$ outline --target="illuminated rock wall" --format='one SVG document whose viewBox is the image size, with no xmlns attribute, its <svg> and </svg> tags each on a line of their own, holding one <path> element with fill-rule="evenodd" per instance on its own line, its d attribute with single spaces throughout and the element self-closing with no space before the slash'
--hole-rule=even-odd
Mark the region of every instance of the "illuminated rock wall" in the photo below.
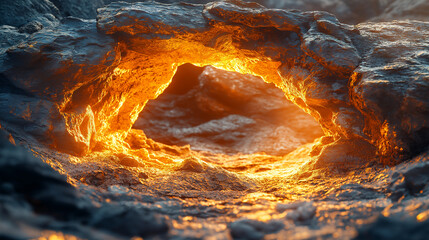
<svg viewBox="0 0 429 240">
<path fill-rule="evenodd" d="M 428 77 L 428 24 L 420 22 L 400 22 L 385 24 L 368 24 L 353 26 L 342 24 L 332 15 L 321 12 L 306 12 L 266 9 L 256 4 L 237 1 L 228 1 L 202 5 L 180 4 L 167 5 L 153 2 L 139 3 L 113 3 L 99 10 L 97 22 L 69 18 L 56 28 L 43 30 L 27 36 L 22 43 L 0 52 L 3 65 L 0 71 L 7 82 L 37 101 L 41 99 L 50 104 L 48 125 L 31 134 L 39 139 L 38 135 L 49 136 L 44 141 L 61 150 L 81 154 L 92 150 L 126 148 L 123 140 L 147 101 L 156 98 L 168 85 L 178 66 L 185 63 L 191 63 L 198 66 L 211 65 L 217 68 L 260 76 L 267 82 L 272 82 L 285 92 L 286 97 L 310 114 L 319 122 L 327 135 L 333 137 L 323 143 L 340 142 L 367 142 L 377 147 L 381 156 L 403 159 L 418 152 L 428 144 L 428 117 L 429 101 L 425 93 L 429 92 Z M 20 108 L 28 107 L 33 117 L 15 116 L 35 122 L 46 122 L 46 114 L 33 107 L 30 103 Z M 1 122 L 3 127 L 28 133 L 28 129 L 13 128 L 13 120 Z M 9 101 L 23 102 L 17 97 L 8 93 L 4 97 Z"/>
</svg>

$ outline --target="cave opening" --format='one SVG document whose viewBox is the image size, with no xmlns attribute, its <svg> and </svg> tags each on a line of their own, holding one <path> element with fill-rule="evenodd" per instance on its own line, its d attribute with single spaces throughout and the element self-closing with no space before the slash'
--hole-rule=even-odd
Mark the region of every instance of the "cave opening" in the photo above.
<svg viewBox="0 0 429 240">
<path fill-rule="evenodd" d="M 285 155 L 305 144 L 310 143 L 323 135 L 322 129 L 315 119 L 287 99 L 282 91 L 273 84 L 264 82 L 260 77 L 217 69 L 211 66 L 199 67 L 188 63 L 179 66 L 169 86 L 155 99 L 149 100 L 132 127 L 143 130 L 147 137 L 157 142 L 172 146 L 182 146 L 189 145 L 191 150 L 210 153 L 231 155 L 263 153 L 275 156 Z"/>
</svg>

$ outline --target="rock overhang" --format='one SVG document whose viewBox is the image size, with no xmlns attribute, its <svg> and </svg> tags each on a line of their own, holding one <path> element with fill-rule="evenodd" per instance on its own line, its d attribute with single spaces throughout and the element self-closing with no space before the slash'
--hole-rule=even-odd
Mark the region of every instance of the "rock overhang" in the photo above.
<svg viewBox="0 0 429 240">
<path fill-rule="evenodd" d="M 383 54 L 383 46 L 397 53 L 389 58 L 391 63 L 414 59 L 408 55 L 417 54 L 412 48 L 395 48 L 402 44 L 394 37 L 368 29 L 368 25 L 350 26 L 339 23 L 334 16 L 321 12 L 304 12 L 267 9 L 258 5 L 236 1 L 223 1 L 205 5 L 191 4 L 162 4 L 153 2 L 137 3 L 113 3 L 99 10 L 97 22 L 67 19 L 57 28 L 40 31 L 32 35 L 21 45 L 10 48 L 6 53 L 9 59 L 7 69 L 2 73 L 20 88 L 52 103 L 52 111 L 60 113 L 64 119 L 65 135 L 76 143 L 69 150 L 82 153 L 89 151 L 99 142 L 107 141 L 105 136 L 110 135 L 116 140 L 124 139 L 133 122 L 148 100 L 156 98 L 169 83 L 178 65 L 188 62 L 198 65 L 211 65 L 221 68 L 261 76 L 265 81 L 274 83 L 283 90 L 288 98 L 316 118 L 324 129 L 326 134 L 336 141 L 344 142 L 351 141 L 365 142 L 378 148 L 380 155 L 389 159 L 400 158 L 404 159 L 413 154 L 412 145 L 417 141 L 415 133 L 427 127 L 427 101 L 419 95 L 427 88 L 427 68 L 404 66 L 416 77 L 412 84 L 403 84 L 408 78 L 395 71 L 376 72 L 389 65 L 381 55 L 379 62 L 374 54 Z M 401 100 L 392 108 L 399 114 L 389 114 L 383 100 L 385 94 L 398 99 L 406 96 L 410 107 L 421 109 L 405 116 L 413 127 L 407 126 Z M 417 35 L 418 29 L 427 28 L 427 24 L 419 22 L 396 23 L 396 25 L 406 25 L 416 39 L 424 40 L 425 34 Z M 425 60 L 427 41 L 420 41 L 421 56 L 413 66 L 421 66 Z M 391 92 L 386 91 L 386 86 L 396 90 Z"/>
</svg>

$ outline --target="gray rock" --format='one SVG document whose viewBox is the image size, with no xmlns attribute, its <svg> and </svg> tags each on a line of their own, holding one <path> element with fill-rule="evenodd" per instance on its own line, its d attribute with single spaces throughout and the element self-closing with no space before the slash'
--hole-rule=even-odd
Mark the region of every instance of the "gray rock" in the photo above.
<svg viewBox="0 0 429 240">
<path fill-rule="evenodd" d="M 57 25 L 61 16 L 58 10 L 53 3 L 48 0 L 3 0 L 0 4 L 0 25 L 9 25 L 11 26 L 20 27 L 31 22 L 36 21 L 45 27 L 52 27 Z"/>
<path fill-rule="evenodd" d="M 229 225 L 231 236 L 235 239 L 250 240 L 254 240 L 263 239 L 264 235 L 267 234 L 274 233 L 278 231 L 284 227 L 284 225 L 281 221 L 273 220 L 266 222 L 259 221 L 250 219 L 240 219 L 235 221 Z"/>
<path fill-rule="evenodd" d="M 40 160 L 31 155 L 27 150 L 21 148 L 15 147 L 10 144 L 5 144 L 3 135 L 1 139 L 3 143 L 0 146 L 0 181 L 4 184 L 8 184 L 7 190 L 9 191 L 5 192 L 5 185 L 0 195 L 5 194 L 13 197 L 18 200 L 23 201 L 27 204 L 31 205 L 33 211 L 41 214 L 48 215 L 63 221 L 83 217 L 88 217 L 89 212 L 87 208 L 89 205 L 85 203 L 80 199 L 79 195 L 73 186 L 67 183 L 66 177 L 61 175 L 56 171 Z"/>
<path fill-rule="evenodd" d="M 32 21 L 20 27 L 19 30 L 20 33 L 26 33 L 31 34 L 40 30 L 44 27 L 43 26 L 40 22 L 34 21 Z"/>
<path fill-rule="evenodd" d="M 96 18 L 97 12 L 95 11 L 99 8 L 104 6 L 105 4 L 103 0 L 51 0 L 51 1 L 59 10 L 62 16 L 66 17 L 70 16 L 87 19 L 92 19 Z"/>
<path fill-rule="evenodd" d="M 4 25 L 0 27 L 0 54 L 4 53 L 8 47 L 18 44 L 26 39 L 28 36 L 27 34 L 19 32 L 17 28 L 12 26 Z"/>
<path fill-rule="evenodd" d="M 429 145 L 428 111 L 429 99 L 425 96 L 429 89 L 428 79 L 429 75 L 427 66 L 429 62 L 428 41 L 428 34 L 429 26 L 423 22 L 398 22 L 394 25 L 382 24 L 362 24 L 358 26 L 364 38 L 373 39 L 373 46 L 371 50 L 365 52 L 361 63 L 350 78 L 350 94 L 354 104 L 365 117 L 368 134 L 372 136 L 372 141 L 379 147 L 379 154 L 388 158 L 395 156 L 402 159 L 412 156 L 424 151 Z M 406 38 L 406 42 L 401 41 Z"/>
<path fill-rule="evenodd" d="M 62 232 L 69 232 L 82 238 L 111 239 L 119 239 L 136 236 L 144 237 L 155 234 L 163 234 L 169 230 L 163 217 L 144 207 L 135 205 L 123 206 L 105 202 L 99 202 L 90 196 L 94 193 L 82 186 L 74 186 L 68 183 L 66 178 L 40 159 L 36 158 L 24 148 L 14 146 L 7 142 L 4 130 L 0 130 L 0 230 L 0 238 L 5 239 L 27 239 L 41 236 L 46 229 L 56 230 Z M 127 195 L 127 192 L 120 192 L 119 195 Z M 87 193 L 85 197 L 81 192 Z M 109 235 L 114 237 L 105 237 Z"/>
<path fill-rule="evenodd" d="M 376 189 L 369 186 L 365 186 L 358 184 L 344 184 L 346 185 L 342 185 L 339 189 L 333 189 L 327 193 L 327 199 L 339 201 L 351 201 L 355 199 L 374 199 L 379 198 L 385 196 L 383 193 Z"/>
<path fill-rule="evenodd" d="M 357 0 L 303 0 L 299 1 L 291 0 L 284 0 L 280 1 L 272 0 L 258 0 L 256 1 L 270 8 L 292 9 L 296 9 L 304 11 L 326 11 L 335 15 L 341 22 L 351 24 L 356 24 L 369 21 L 378 21 L 407 20 L 420 20 L 424 21 L 429 19 L 427 12 L 429 11 L 429 2 L 426 0 L 395 0 L 391 1 L 381 0 L 368 0 L 364 2 Z"/>
<path fill-rule="evenodd" d="M 292 211 L 287 213 L 286 218 L 289 219 L 290 219 L 296 222 L 302 222 L 311 220 L 315 216 L 317 208 L 314 206 L 313 202 L 302 202 L 304 203 L 298 205 L 296 209 Z"/>
<path fill-rule="evenodd" d="M 73 136 L 65 131 L 66 121 L 60 114 L 53 104 L 59 98 L 63 98 L 63 82 L 57 79 L 75 78 L 82 73 L 88 75 L 92 71 L 90 66 L 105 68 L 105 63 L 113 59 L 104 55 L 106 51 L 98 49 L 111 49 L 111 40 L 104 38 L 105 36 L 98 34 L 95 25 L 95 21 L 87 21 L 69 17 L 63 20 L 63 24 L 56 29 L 44 29 L 33 34 L 28 38 L 28 42 L 15 45 L 7 49 L 6 53 L 2 55 L 5 63 L 2 67 L 8 69 L 1 74 L 2 85 L 7 85 L 11 91 L 2 95 L 2 102 L 5 106 L 4 110 L 9 109 L 2 119 L 4 127 L 15 133 L 23 131 L 27 133 L 27 137 L 31 137 L 37 141 L 53 146 L 58 146 L 68 152 L 81 153 L 87 143 L 76 143 Z M 68 63 L 81 64 L 89 60 L 94 62 L 85 68 L 68 67 Z M 16 126 L 16 122 L 27 122 L 28 127 L 23 128 Z M 41 51 L 48 53 L 49 57 L 41 59 Z M 46 94 L 38 92 L 42 88 L 48 89 Z M 23 70 L 32 68 L 39 73 Z M 23 96 L 7 95 L 10 93 L 15 93 Z M 20 35 L 15 35 L 17 39 L 25 37 Z M 65 68 L 66 76 L 60 69 Z M 9 111 L 12 107 L 15 111 Z"/>
<path fill-rule="evenodd" d="M 429 165 L 427 161 L 423 161 L 414 163 L 398 165 L 392 175 L 391 181 L 388 188 L 389 192 L 389 195 L 392 200 L 396 201 L 403 197 L 409 197 L 426 195 L 429 191 Z M 424 157 L 426 154 L 421 154 L 423 155 L 418 157 Z M 426 157 L 427 159 L 427 152 Z"/>
<path fill-rule="evenodd" d="M 160 236 L 168 231 L 168 226 L 163 218 L 154 214 L 151 210 L 143 208 L 131 208 L 113 204 L 111 205 L 107 205 L 99 209 L 89 223 L 89 225 L 128 237 L 133 237 L 135 236 L 144 237 L 156 234 Z"/>
</svg>

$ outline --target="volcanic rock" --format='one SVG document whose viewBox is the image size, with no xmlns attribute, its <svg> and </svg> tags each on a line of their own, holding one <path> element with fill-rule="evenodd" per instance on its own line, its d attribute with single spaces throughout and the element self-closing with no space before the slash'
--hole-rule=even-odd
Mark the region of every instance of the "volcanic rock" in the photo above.
<svg viewBox="0 0 429 240">
<path fill-rule="evenodd" d="M 390 1 L 380 0 L 368 0 L 364 2 L 357 0 L 300 0 L 302 1 L 288 0 L 279 1 L 271 0 L 259 0 L 258 2 L 270 8 L 293 9 L 297 9 L 303 11 L 326 11 L 336 16 L 341 22 L 349 24 L 356 24 L 369 21 L 375 21 L 410 20 L 418 20 L 427 21 L 429 18 L 428 13 L 429 2 L 426 0 L 394 0 Z"/>
</svg>

